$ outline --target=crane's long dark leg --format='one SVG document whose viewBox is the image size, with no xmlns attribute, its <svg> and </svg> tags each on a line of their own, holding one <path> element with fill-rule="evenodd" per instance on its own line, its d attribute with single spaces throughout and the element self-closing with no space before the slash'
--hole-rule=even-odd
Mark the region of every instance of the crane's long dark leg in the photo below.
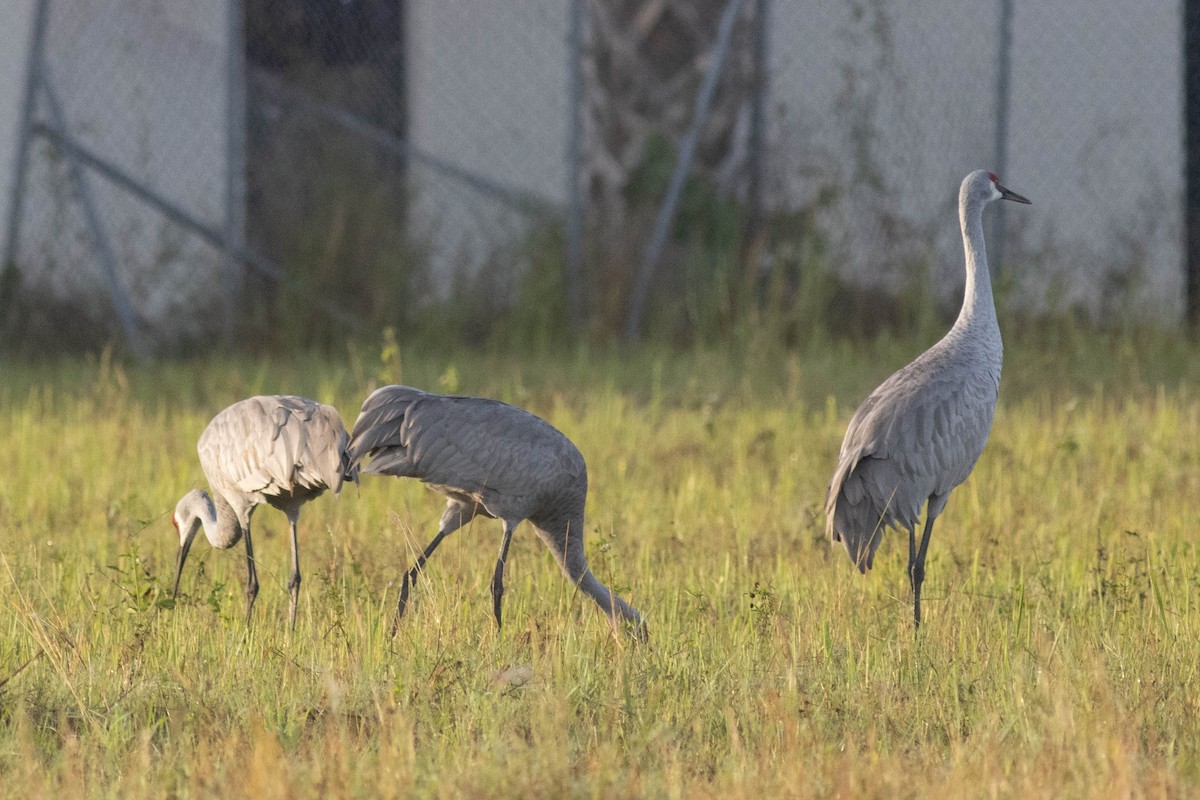
<svg viewBox="0 0 1200 800">
<path fill-rule="evenodd" d="M 399 622 L 407 607 L 410 586 L 414 585 L 429 557 L 446 537 L 474 518 L 478 512 L 478 506 L 452 502 L 443 513 L 437 535 L 424 549 L 414 566 L 404 575 L 397 607 L 390 634 L 395 636 Z"/>
<path fill-rule="evenodd" d="M 248 522 L 244 527 L 243 537 L 244 539 L 247 559 L 246 612 L 247 623 L 249 623 L 251 612 L 259 590 L 259 582 L 257 577 L 250 528 Z"/>
<path fill-rule="evenodd" d="M 914 604 L 917 592 L 915 580 L 915 573 L 916 553 L 918 548 L 914 526 L 908 530 L 909 536 L 909 557 L 907 573 L 910 579 L 910 586 L 912 587 L 914 596 Z M 915 612 L 917 619 L 917 624 L 919 627 L 919 612 Z"/>
<path fill-rule="evenodd" d="M 505 567 L 508 550 L 516 523 L 504 520 L 504 533 L 492 581 L 493 609 L 498 629 L 502 627 L 501 609 L 503 593 L 503 574 Z"/>
<path fill-rule="evenodd" d="M 299 563 L 297 530 L 298 514 L 289 514 L 291 541 L 291 559 L 292 569 L 288 587 L 290 596 L 289 611 L 289 629 L 294 630 L 301 577 Z"/>
<path fill-rule="evenodd" d="M 909 571 L 914 599 L 914 619 L 915 627 L 919 629 L 921 618 L 921 587 L 924 580 L 924 571 L 926 554 L 932 530 L 936 515 L 928 515 L 919 548 L 915 548 L 915 531 L 910 529 L 910 552 Z"/>
</svg>

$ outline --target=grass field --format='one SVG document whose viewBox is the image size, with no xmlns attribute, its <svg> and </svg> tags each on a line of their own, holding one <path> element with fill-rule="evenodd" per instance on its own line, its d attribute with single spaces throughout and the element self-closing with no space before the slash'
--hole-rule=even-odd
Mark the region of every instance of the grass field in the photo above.
<svg viewBox="0 0 1200 800">
<path fill-rule="evenodd" d="M 1200 794 L 1200 535 L 1200 349 L 1164 337 L 1110 337 L 1069 330 L 1010 340 L 993 438 L 972 478 L 954 494 L 931 543 L 923 629 L 914 638 L 902 535 L 885 539 L 874 572 L 863 578 L 825 538 L 822 499 L 848 417 L 868 390 L 930 341 L 829 344 L 800 351 L 586 353 L 532 357 L 371 349 L 284 358 L 231 358 L 140 367 L 102 357 L 45 364 L 5 363 L 0 396 L 0 795 L 18 797 L 835 797 L 1174 797 Z M 169 591 L 178 541 L 168 516 L 185 490 L 203 485 L 194 440 L 215 411 L 251 393 L 293 392 L 336 404 L 349 426 L 370 387 L 398 380 L 427 388 L 497 396 L 546 417 L 576 441 L 589 462 L 588 549 L 594 571 L 646 614 L 651 644 L 615 640 L 594 605 L 570 587 L 529 529 L 519 528 L 508 563 L 504 632 L 494 630 L 488 587 L 501 527 L 482 519 L 447 540 L 432 561 L 395 639 L 387 638 L 400 575 L 434 532 L 443 502 L 417 483 L 375 479 L 309 505 L 300 519 L 303 582 L 297 631 L 286 631 L 288 556 L 283 515 L 266 508 L 255 517 L 261 592 L 251 625 L 242 620 L 243 555 L 195 544 L 177 605 Z"/>
</svg>

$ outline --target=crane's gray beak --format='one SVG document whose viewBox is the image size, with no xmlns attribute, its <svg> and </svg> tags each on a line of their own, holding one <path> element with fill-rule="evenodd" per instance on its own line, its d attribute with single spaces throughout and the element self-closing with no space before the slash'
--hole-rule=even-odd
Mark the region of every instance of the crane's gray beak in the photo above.
<svg viewBox="0 0 1200 800">
<path fill-rule="evenodd" d="M 178 555 L 176 576 L 174 581 L 173 598 L 177 598 L 178 594 L 181 576 L 186 559 L 195 536 L 194 528 L 189 534 L 182 539 Z"/>
<path fill-rule="evenodd" d="M 1031 204 L 1031 201 L 1024 197 L 1004 187 L 997 182 L 995 185 L 997 189 L 1001 194 L 1001 199 L 1008 200 L 1024 204 Z"/>
</svg>

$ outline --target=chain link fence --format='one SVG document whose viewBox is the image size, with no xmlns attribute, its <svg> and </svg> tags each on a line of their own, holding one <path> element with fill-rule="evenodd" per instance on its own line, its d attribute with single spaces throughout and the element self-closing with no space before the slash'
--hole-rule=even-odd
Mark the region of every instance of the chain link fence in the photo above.
<svg viewBox="0 0 1200 800">
<path fill-rule="evenodd" d="M 22 114 L 27 123 L 19 144 L 5 260 L 15 266 L 23 299 L 18 317 L 7 322 L 36 338 L 76 344 L 95 343 L 97 330 L 120 329 L 139 352 L 147 352 L 149 331 L 161 330 L 183 338 L 203 335 L 212 319 L 224 320 L 223 307 L 229 293 L 227 258 L 220 245 L 228 201 L 225 187 L 228 120 L 224 17 L 178 9 L 166 14 L 159 4 L 124 0 L 82 0 L 72 3 L 37 3 L 29 48 L 29 90 Z M 198 235 L 153 209 L 148 199 L 184 212 L 209 236 Z M 122 182 L 136 185 L 141 196 L 121 187 Z"/>
<path fill-rule="evenodd" d="M 29 55 L 31 102 L 3 109 L 17 130 L 3 295 L 6 329 L 66 340 L 120 334 L 145 354 L 233 334 L 288 342 L 329 340 L 387 325 L 429 327 L 475 340 L 504 324 L 582 327 L 616 336 L 726 325 L 781 280 L 795 307 L 837 315 L 836 292 L 850 293 L 852 326 L 880 316 L 868 293 L 927 290 L 952 307 L 961 288 L 961 247 L 954 214 L 958 182 L 971 168 L 991 167 L 1035 206 L 992 219 L 992 253 L 1013 301 L 1032 309 L 1081 308 L 1095 315 L 1182 312 L 1183 176 L 1181 10 L 1158 0 L 1133 13 L 1074 0 L 1069 7 L 939 2 L 900 7 L 877 0 L 813 5 L 764 0 L 527 0 L 438 3 L 421 0 L 24 0 L 31 11 L 7 38 Z M 814 270 L 837 288 L 804 303 Z"/>
<path fill-rule="evenodd" d="M 1085 309 L 1102 318 L 1180 319 L 1183 311 L 1184 68 L 1182 3 L 1156 1 L 1137 8 L 1137 14 L 1115 5 L 1070 2 L 1052 9 L 1041 4 L 1021 4 L 1014 15 L 1012 120 L 1009 145 L 1011 170 L 1043 200 L 1013 233 L 1013 269 L 1021 269 L 1026 300 Z"/>
<path fill-rule="evenodd" d="M 770 174 L 777 176 L 775 208 L 816 203 L 842 275 L 854 283 L 899 291 L 928 270 L 932 289 L 946 306 L 956 303 L 962 285 L 960 236 L 954 219 L 958 180 L 972 168 L 990 168 L 1034 202 L 1032 209 L 993 208 L 990 244 L 992 263 L 1011 287 L 1009 301 L 1022 308 L 1046 311 L 1080 310 L 1095 318 L 1179 319 L 1182 282 L 1181 17 L 1178 3 L 1153 3 L 1130 15 L 1126 9 L 1092 4 L 930 3 L 916 7 L 870 2 L 825 5 L 824 14 L 792 4 L 774 3 L 771 91 L 776 110 Z"/>
</svg>

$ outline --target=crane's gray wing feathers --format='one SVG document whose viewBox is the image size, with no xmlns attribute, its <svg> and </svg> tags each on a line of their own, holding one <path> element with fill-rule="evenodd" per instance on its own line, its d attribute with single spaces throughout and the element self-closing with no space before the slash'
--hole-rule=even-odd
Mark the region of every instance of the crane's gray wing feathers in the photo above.
<svg viewBox="0 0 1200 800">
<path fill-rule="evenodd" d="M 323 485 L 337 495 L 348 473 L 352 481 L 354 477 L 348 468 L 347 449 L 349 436 L 336 410 L 328 405 L 310 402 L 304 411 L 294 410 L 286 425 L 281 431 L 281 438 L 294 435 L 297 452 L 294 462 L 296 470 L 295 474 L 299 484 L 315 488 Z"/>
<path fill-rule="evenodd" d="M 346 470 L 345 457 L 348 435 L 335 409 L 305 398 L 292 396 L 258 396 L 241 401 L 220 412 L 203 432 L 198 443 L 198 451 L 205 473 L 215 488 L 231 488 L 241 493 L 279 496 L 301 491 L 340 490 Z"/>
<path fill-rule="evenodd" d="M 359 466 L 363 459 L 370 456 L 372 460 L 367 472 L 403 475 L 408 457 L 409 435 L 404 426 L 405 415 L 413 402 L 426 394 L 420 390 L 399 386 L 387 386 L 373 392 L 364 402 L 350 437 L 347 453 L 348 462 L 353 466 Z"/>
<path fill-rule="evenodd" d="M 577 448 L 557 429 L 529 412 L 497 401 L 480 398 L 430 394 L 410 387 L 390 386 L 379 389 L 367 398 L 352 433 L 348 452 L 351 465 L 370 455 L 370 462 L 362 468 L 368 473 L 417 478 L 433 486 L 450 487 L 480 499 L 494 516 L 505 517 L 531 513 L 541 500 L 571 489 L 586 494 L 586 466 Z"/>
<path fill-rule="evenodd" d="M 911 531 L 917 524 L 926 501 L 940 499 L 937 512 L 952 489 L 967 478 L 982 451 L 991 428 L 999 379 L 979 370 L 964 370 L 951 363 L 932 370 L 919 360 L 885 381 L 857 410 L 848 428 L 826 501 L 827 531 L 833 541 L 843 541 L 853 562 L 864 572 L 871 567 L 884 530 L 894 526 Z"/>
</svg>

